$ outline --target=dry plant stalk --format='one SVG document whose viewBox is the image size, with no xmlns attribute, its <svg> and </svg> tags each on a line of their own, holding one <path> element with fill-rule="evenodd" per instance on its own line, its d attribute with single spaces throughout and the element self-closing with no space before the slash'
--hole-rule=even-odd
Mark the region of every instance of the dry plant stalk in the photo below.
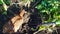
<svg viewBox="0 0 60 34">
<path fill-rule="evenodd" d="M 11 2 L 11 5 L 15 4 L 19 4 L 20 6 L 24 6 L 29 8 L 32 1 L 33 3 L 33 0 L 32 0 L 11 0 L 12 4 Z M 19 3 L 14 3 L 17 2 Z"/>
</svg>

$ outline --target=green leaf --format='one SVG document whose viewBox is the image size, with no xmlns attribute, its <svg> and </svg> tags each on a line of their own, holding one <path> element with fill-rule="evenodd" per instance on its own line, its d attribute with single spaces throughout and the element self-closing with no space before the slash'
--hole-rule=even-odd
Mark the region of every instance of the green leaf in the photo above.
<svg viewBox="0 0 60 34">
<path fill-rule="evenodd" d="M 47 28 L 43 25 L 41 26 L 40 26 L 38 30 L 41 31 L 46 29 Z"/>
<path fill-rule="evenodd" d="M 60 24 L 60 20 L 58 20 L 57 19 L 56 24 Z"/>
<path fill-rule="evenodd" d="M 7 11 L 7 7 L 8 8 L 6 4 L 3 4 L 3 8 L 6 12 Z"/>
<path fill-rule="evenodd" d="M 7 5 L 11 3 L 11 0 L 3 0 L 6 5 Z"/>
<path fill-rule="evenodd" d="M 1 0 L 0 0 L 0 4 L 3 4 Z"/>
<path fill-rule="evenodd" d="M 7 15 L 7 12 L 6 11 L 1 14 Z"/>
<path fill-rule="evenodd" d="M 34 8 L 41 9 L 43 8 L 43 6 L 39 4 L 40 5 L 38 5 Z"/>
</svg>

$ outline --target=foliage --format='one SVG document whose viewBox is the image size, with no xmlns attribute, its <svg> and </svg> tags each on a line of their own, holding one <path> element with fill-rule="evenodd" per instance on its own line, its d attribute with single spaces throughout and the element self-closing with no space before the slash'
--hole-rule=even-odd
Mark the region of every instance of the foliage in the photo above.
<svg viewBox="0 0 60 34">
<path fill-rule="evenodd" d="M 7 3 L 9 4 L 8 1 L 5 0 L 0 0 L 0 4 L 1 6 L 0 7 L 2 8 L 0 10 L 3 10 L 1 11 L 2 12 L 2 14 L 7 14 L 6 10 L 7 11 L 7 9 L 8 7 L 7 7 Z M 7 3 L 6 2 L 7 2 Z"/>
<path fill-rule="evenodd" d="M 49 24 L 44 24 L 40 25 L 38 31 L 47 30 L 51 32 L 54 30 L 55 30 L 55 28 L 56 24 L 54 23 L 47 23 Z"/>
<path fill-rule="evenodd" d="M 2 5 L 2 7 L 0 6 L 2 9 L 1 8 L 0 10 L 2 10 L 3 13 L 1 14 L 6 14 L 7 9 L 10 4 L 13 4 L 10 2 L 14 0 L 0 0 L 0 5 Z M 24 5 L 30 7 L 30 3 L 34 0 L 20 0 L 23 4 L 26 4 Z M 20 2 L 18 0 L 16 1 Z"/>
<path fill-rule="evenodd" d="M 2 0 L 4 1 L 6 5 L 10 5 L 11 1 L 9 0 Z"/>
<path fill-rule="evenodd" d="M 41 25 L 38 30 L 41 31 L 46 29 L 46 26 L 42 25 Z"/>
<path fill-rule="evenodd" d="M 46 23 L 51 22 L 57 22 L 55 21 L 60 20 L 60 11 L 59 13 L 60 9 L 59 10 L 60 6 L 60 1 L 56 0 L 43 0 L 34 8 L 37 8 L 41 15 L 41 17 L 42 21 Z"/>
<path fill-rule="evenodd" d="M 37 8 L 39 12 L 39 13 L 41 16 L 42 22 L 44 23 L 55 22 L 56 24 L 53 28 L 52 26 L 53 30 L 56 25 L 59 26 L 60 26 L 60 1 L 58 0 L 43 0 L 40 2 L 39 3 L 35 8 Z M 45 26 L 49 24 L 44 25 L 43 23 L 43 26 L 39 26 L 39 30 L 38 28 L 39 31 L 47 29 L 51 31 L 52 31 L 51 27 Z"/>
</svg>

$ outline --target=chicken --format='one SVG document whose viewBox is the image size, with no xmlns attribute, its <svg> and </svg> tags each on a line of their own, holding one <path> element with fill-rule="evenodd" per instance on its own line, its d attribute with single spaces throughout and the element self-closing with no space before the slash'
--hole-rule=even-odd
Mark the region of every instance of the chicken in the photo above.
<svg viewBox="0 0 60 34">
<path fill-rule="evenodd" d="M 14 26 L 14 32 L 18 32 L 17 31 L 22 24 L 24 23 L 23 20 L 23 16 L 25 11 L 23 10 L 22 10 L 19 16 L 17 16 L 11 19 L 12 22 Z"/>
<path fill-rule="evenodd" d="M 28 19 L 31 17 L 27 18 L 27 17 L 31 14 L 27 13 L 28 16 L 25 15 L 24 17 L 25 10 L 22 10 L 19 15 L 16 16 L 10 19 L 12 20 L 8 21 L 8 23 L 6 23 L 3 27 L 3 33 L 11 33 L 19 31 L 18 30 L 22 25 L 22 24 L 26 22 L 26 20 L 30 20 Z M 10 21 L 11 21 L 11 22 L 10 23 Z M 28 21 L 27 21 L 27 22 L 28 22 Z"/>
</svg>

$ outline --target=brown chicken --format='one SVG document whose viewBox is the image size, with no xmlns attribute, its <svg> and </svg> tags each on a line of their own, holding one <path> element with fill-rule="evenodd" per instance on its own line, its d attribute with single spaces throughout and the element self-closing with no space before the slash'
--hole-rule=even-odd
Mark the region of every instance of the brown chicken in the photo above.
<svg viewBox="0 0 60 34">
<path fill-rule="evenodd" d="M 19 15 L 18 15 L 14 17 L 7 23 L 3 26 L 3 33 L 8 33 L 17 32 L 17 31 L 19 28 L 24 22 L 23 21 L 23 17 L 25 10 L 22 10 Z M 10 21 L 11 21 L 11 22 L 10 23 Z"/>
</svg>

